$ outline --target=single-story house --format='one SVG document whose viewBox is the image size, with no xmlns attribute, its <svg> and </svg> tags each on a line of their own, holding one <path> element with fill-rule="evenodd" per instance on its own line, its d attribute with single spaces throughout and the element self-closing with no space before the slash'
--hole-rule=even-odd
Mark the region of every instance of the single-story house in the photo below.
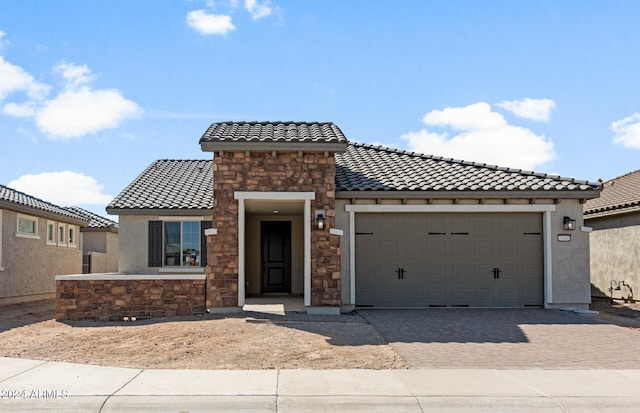
<svg viewBox="0 0 640 413">
<path fill-rule="evenodd" d="M 221 122 L 212 124 L 200 138 L 200 148 L 213 156 L 208 160 L 160 160 L 152 163 L 107 206 L 107 213 L 119 216 L 119 272 L 160 278 L 170 274 L 202 274 L 206 307 L 209 311 L 226 311 L 241 308 L 249 295 L 300 294 L 309 313 L 336 313 L 357 307 L 571 307 L 587 308 L 590 302 L 589 235 L 583 224 L 583 202 L 599 196 L 600 184 L 544 174 L 349 142 L 336 124 L 316 122 Z"/>
<path fill-rule="evenodd" d="M 66 210 L 81 216 L 89 220 L 89 224 L 80 228 L 81 240 L 81 248 L 83 252 L 83 268 L 82 273 L 109 273 L 118 271 L 118 232 L 119 228 L 118 223 L 114 221 L 79 207 L 65 207 Z"/>
<path fill-rule="evenodd" d="M 53 298 L 56 291 L 55 276 L 59 274 L 76 274 L 82 271 L 82 252 L 80 248 L 80 227 L 88 224 L 88 220 L 81 216 L 66 209 L 0 184 L 0 304 L 9 304 Z"/>
<path fill-rule="evenodd" d="M 604 182 L 602 189 L 601 197 L 587 201 L 584 206 L 584 215 L 586 224 L 594 230 L 590 235 L 590 251 L 592 295 L 602 297 L 611 297 L 613 292 L 613 298 L 639 299 L 640 290 L 640 169 Z"/>
</svg>

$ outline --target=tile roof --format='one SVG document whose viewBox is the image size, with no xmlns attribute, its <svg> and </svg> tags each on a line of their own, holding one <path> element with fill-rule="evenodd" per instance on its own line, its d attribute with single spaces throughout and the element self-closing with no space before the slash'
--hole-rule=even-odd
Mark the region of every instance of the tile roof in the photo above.
<svg viewBox="0 0 640 413">
<path fill-rule="evenodd" d="M 221 122 L 211 124 L 200 139 L 200 144 L 207 142 L 267 142 L 300 143 L 306 142 L 313 143 L 347 143 L 347 139 L 339 128 L 331 122 L 290 122 Z"/>
<path fill-rule="evenodd" d="M 79 207 L 64 207 L 64 209 L 73 213 L 81 216 L 88 220 L 89 220 L 89 224 L 84 227 L 87 228 L 93 228 L 97 229 L 102 228 L 106 229 L 113 228 L 118 228 L 118 223 L 114 221 L 91 212 Z"/>
<path fill-rule="evenodd" d="M 443 158 L 364 144 L 350 143 L 347 152 L 334 155 L 336 160 L 336 191 L 598 191 L 599 184 L 551 175 Z M 121 210 L 168 209 L 189 210 L 212 209 L 213 193 L 212 160 L 160 160 L 154 162 L 115 198 L 107 207 L 108 212 L 116 214 Z"/>
<path fill-rule="evenodd" d="M 483 164 L 450 159 L 365 144 L 351 143 L 345 153 L 335 153 L 337 170 L 336 183 L 336 191 L 591 191 L 599 189 L 599 184 L 556 176 Z"/>
<path fill-rule="evenodd" d="M 10 205 L 12 204 L 18 207 L 26 208 L 44 212 L 45 213 L 57 215 L 76 220 L 81 220 L 86 221 L 84 217 L 71 211 L 69 211 L 64 208 L 43 200 L 8 187 L 0 184 L 0 200 Z"/>
<path fill-rule="evenodd" d="M 212 160 L 159 160 L 152 163 L 107 206 L 107 211 L 115 213 L 119 210 L 134 209 L 167 209 L 192 210 L 213 209 L 213 191 Z"/>
<path fill-rule="evenodd" d="M 586 202 L 584 206 L 584 212 L 585 216 L 610 212 L 623 212 L 631 208 L 635 208 L 640 206 L 640 169 L 604 182 L 600 198 L 592 199 Z"/>
</svg>

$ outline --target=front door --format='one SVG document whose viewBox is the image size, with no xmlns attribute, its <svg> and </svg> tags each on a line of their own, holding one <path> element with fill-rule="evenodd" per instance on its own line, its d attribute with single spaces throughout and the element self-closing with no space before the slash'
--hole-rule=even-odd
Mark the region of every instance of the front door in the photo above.
<svg viewBox="0 0 640 413">
<path fill-rule="evenodd" d="M 263 221 L 261 224 L 261 265 L 262 269 L 261 288 L 262 293 L 291 293 L 291 222 L 287 221 Z"/>
</svg>

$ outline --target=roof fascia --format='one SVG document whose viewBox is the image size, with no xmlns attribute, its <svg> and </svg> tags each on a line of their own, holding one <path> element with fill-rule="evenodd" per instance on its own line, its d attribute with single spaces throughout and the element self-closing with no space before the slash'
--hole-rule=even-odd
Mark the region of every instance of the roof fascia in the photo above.
<svg viewBox="0 0 640 413">
<path fill-rule="evenodd" d="M 598 197 L 600 191 L 594 190 L 581 190 L 577 191 L 336 191 L 336 199 L 580 199 L 584 200 Z"/>
<path fill-rule="evenodd" d="M 287 151 L 320 152 L 345 152 L 348 147 L 348 143 L 333 142 L 327 143 L 322 143 L 316 142 L 312 143 L 304 142 L 262 142 L 223 142 L 218 141 L 216 142 L 203 142 L 200 144 L 202 152 L 233 151 Z"/>
<path fill-rule="evenodd" d="M 11 211 L 24 214 L 62 222 L 82 226 L 88 225 L 89 221 L 88 219 L 72 217 L 52 212 L 45 211 L 40 209 L 3 200 L 0 200 L 0 209 L 10 210 Z"/>
<path fill-rule="evenodd" d="M 584 214 L 584 218 L 587 219 L 603 217 L 619 215 L 636 212 L 640 212 L 640 205 L 626 208 L 613 209 L 602 211 L 592 213 L 586 212 Z"/>
<path fill-rule="evenodd" d="M 176 216 L 192 216 L 213 215 L 213 208 L 209 209 L 182 209 L 142 208 L 130 209 L 132 208 L 107 208 L 106 211 L 108 215 L 153 215 Z"/>
</svg>

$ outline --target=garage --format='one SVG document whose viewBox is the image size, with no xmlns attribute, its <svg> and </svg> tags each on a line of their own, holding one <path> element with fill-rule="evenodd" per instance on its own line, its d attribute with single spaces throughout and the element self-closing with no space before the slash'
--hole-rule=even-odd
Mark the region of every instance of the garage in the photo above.
<svg viewBox="0 0 640 413">
<path fill-rule="evenodd" d="M 519 307 L 542 306 L 544 298 L 544 270 L 542 213 L 359 213 L 355 215 L 355 291 L 356 307 Z"/>
</svg>

